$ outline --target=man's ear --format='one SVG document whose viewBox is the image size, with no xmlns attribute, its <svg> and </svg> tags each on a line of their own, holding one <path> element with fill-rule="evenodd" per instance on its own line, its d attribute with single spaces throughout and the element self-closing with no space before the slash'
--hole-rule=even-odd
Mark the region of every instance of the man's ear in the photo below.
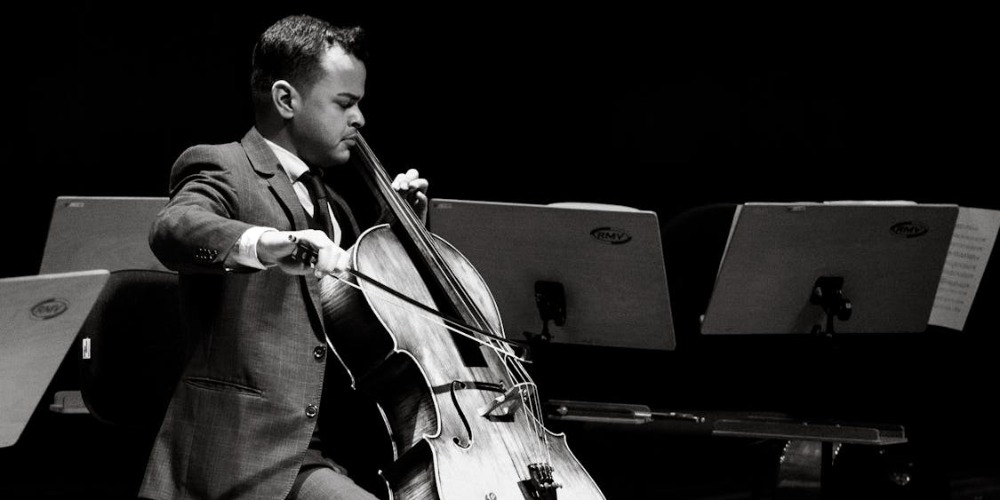
<svg viewBox="0 0 1000 500">
<path fill-rule="evenodd" d="M 271 86 L 271 96 L 273 105 L 282 118 L 289 119 L 293 117 L 299 106 L 299 95 L 295 88 L 288 82 L 284 80 L 278 80 Z"/>
</svg>

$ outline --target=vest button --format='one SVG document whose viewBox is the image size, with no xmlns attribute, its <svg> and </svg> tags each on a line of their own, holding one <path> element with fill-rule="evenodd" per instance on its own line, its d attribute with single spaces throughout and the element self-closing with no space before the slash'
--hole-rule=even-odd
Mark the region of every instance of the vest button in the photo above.
<svg viewBox="0 0 1000 500">
<path fill-rule="evenodd" d="M 305 412 L 305 413 L 308 418 L 315 418 L 318 413 L 318 406 L 311 404 L 306 407 Z"/>
<path fill-rule="evenodd" d="M 326 351 L 326 346 L 321 345 L 314 347 L 313 354 L 316 360 L 321 360 L 325 357 Z"/>
</svg>

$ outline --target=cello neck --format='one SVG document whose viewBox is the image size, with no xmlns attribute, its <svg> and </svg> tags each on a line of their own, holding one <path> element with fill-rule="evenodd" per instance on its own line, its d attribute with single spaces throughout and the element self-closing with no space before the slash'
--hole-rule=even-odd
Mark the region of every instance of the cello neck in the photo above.
<svg viewBox="0 0 1000 500">
<path fill-rule="evenodd" d="M 358 132 L 355 136 L 356 144 L 355 150 L 362 165 L 364 174 L 368 177 L 369 182 L 410 239 L 428 241 L 427 232 L 420 219 L 410 206 L 391 186 L 392 179 L 383 167 L 362 135 Z"/>
<path fill-rule="evenodd" d="M 392 186 L 392 179 L 383 167 L 366 141 L 360 133 L 356 134 L 356 145 L 355 150 L 362 165 L 362 170 L 372 186 L 394 217 L 398 224 L 397 236 L 408 248 L 411 260 L 426 274 L 425 281 L 433 282 L 441 293 L 445 295 L 455 314 L 466 324 L 480 328 L 489 328 L 488 324 L 433 243 L 428 230 L 409 204 Z"/>
</svg>

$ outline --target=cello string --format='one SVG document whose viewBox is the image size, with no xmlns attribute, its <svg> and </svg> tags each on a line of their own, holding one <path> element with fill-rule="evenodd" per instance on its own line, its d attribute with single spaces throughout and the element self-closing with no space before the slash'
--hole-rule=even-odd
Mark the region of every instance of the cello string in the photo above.
<svg viewBox="0 0 1000 500">
<path fill-rule="evenodd" d="M 528 389 L 519 394 L 526 416 L 527 422 L 535 435 L 533 455 L 536 461 L 541 460 L 548 462 L 550 455 L 548 445 L 548 436 L 544 429 L 538 386 L 531 379 L 522 365 L 512 355 L 504 358 L 504 366 L 511 380 L 524 380 L 519 383 Z M 508 349 L 510 346 L 502 346 Z"/>
<path fill-rule="evenodd" d="M 545 460 L 547 461 L 548 457 L 543 455 L 548 451 L 547 446 L 545 446 L 547 437 L 541 424 L 539 411 L 540 407 L 539 402 L 537 384 L 531 383 L 532 388 L 527 394 L 523 396 L 525 406 L 528 410 L 525 414 L 535 434 L 536 442 L 535 453 L 536 461 Z"/>
<path fill-rule="evenodd" d="M 398 291 L 356 270 L 348 269 L 347 272 L 352 275 L 362 279 L 395 297 L 432 315 L 440 318 L 455 325 L 463 328 L 470 332 L 478 333 L 490 339 L 504 343 L 511 344 L 526 344 L 526 342 L 511 339 L 507 339 L 498 335 L 453 319 L 449 318 L 442 313 L 421 303 Z"/>
<path fill-rule="evenodd" d="M 440 316 L 425 313 L 418 311 L 410 311 L 429 323 L 438 325 L 452 332 L 460 335 L 489 349 L 495 351 L 498 355 L 505 356 L 513 356 L 510 352 L 499 352 L 504 350 L 493 343 L 491 340 L 483 340 L 478 338 L 472 333 L 461 330 L 469 327 Z M 389 295 L 368 294 L 367 296 L 375 298 L 384 302 L 384 303 L 401 309 L 414 304 L 404 301 L 394 302 L 389 300 L 395 296 Z M 360 285 L 349 281 L 340 276 L 330 274 L 328 275 L 355 289 L 361 290 Z M 514 356 L 520 362 L 532 363 L 531 361 Z M 454 323 L 454 326 L 447 324 L 449 322 Z"/>
<path fill-rule="evenodd" d="M 476 333 L 504 344 L 515 344 L 526 345 L 528 342 L 504 338 L 496 333 L 491 333 L 456 320 L 447 317 L 441 312 L 423 304 L 371 277 L 354 269 L 349 268 L 345 272 L 350 275 L 365 281 L 410 305 L 418 308 L 459 328 L 464 328 L 469 334 Z M 298 253 L 291 258 L 301 260 L 314 266 L 318 252 L 308 244 L 300 240 L 293 235 L 289 235 L 289 240 L 296 244 Z M 326 274 L 356 289 L 363 291 L 359 286 L 346 280 L 338 274 L 330 272 Z M 481 320 L 491 328 L 485 319 Z M 476 340 L 481 344 L 486 345 L 483 341 Z M 530 361 L 519 358 L 526 363 Z"/>
<path fill-rule="evenodd" d="M 422 253 L 434 262 L 430 263 L 442 274 L 450 287 L 461 296 L 461 304 L 472 317 L 464 318 L 468 324 L 470 318 L 479 325 L 463 325 L 469 330 L 508 343 L 524 343 L 519 341 L 503 338 L 495 332 L 464 287 L 432 243 L 428 233 L 412 208 L 391 185 L 391 179 L 360 132 L 355 135 L 357 149 L 360 157 L 375 177 L 382 194 L 383 199 L 392 206 L 392 212 L 397 215 L 404 226 L 413 228 L 409 236 L 420 240 L 420 245 L 427 250 Z M 373 279 L 361 274 L 359 277 L 407 301 L 411 299 Z M 440 316 L 440 313 L 414 301 L 413 304 L 427 311 Z M 299 246 L 310 255 L 315 255 L 315 250 Z M 348 269 L 353 275 L 361 273 Z M 448 321 L 457 322 L 444 318 Z"/>
<path fill-rule="evenodd" d="M 524 345 L 528 342 L 505 338 L 495 333 L 491 333 L 447 317 L 441 312 L 421 303 L 402 293 L 369 276 L 354 269 L 347 269 L 346 273 L 365 281 L 410 305 L 422 310 L 459 328 L 463 328 L 471 334 L 476 333 L 505 344 L 517 344 Z M 314 263 L 317 253 L 315 249 L 298 239 L 293 235 L 289 235 L 289 240 L 296 244 L 302 255 L 295 258 Z M 354 288 L 363 291 L 360 287 L 335 273 L 326 274 Z M 484 345 L 484 341 L 476 341 Z M 529 362 L 527 359 L 522 361 Z"/>
<path fill-rule="evenodd" d="M 467 314 L 460 314 L 466 322 L 478 323 L 480 330 L 467 325 L 460 326 L 469 331 L 481 334 L 487 337 L 485 342 L 476 339 L 472 333 L 459 332 L 453 328 L 449 329 L 492 349 L 500 358 L 508 375 L 516 386 L 526 387 L 527 395 L 523 390 L 518 392 L 522 405 L 528 411 L 528 422 L 543 442 L 547 440 L 547 435 L 542 427 L 542 420 L 540 400 L 536 384 L 531 380 L 523 366 L 517 361 L 530 362 L 513 354 L 509 340 L 501 337 L 494 331 L 492 326 L 478 306 L 431 241 L 428 233 L 410 205 L 403 200 L 401 195 L 392 188 L 388 174 L 380 164 L 364 138 L 358 133 L 356 143 L 361 157 L 380 181 L 379 185 L 387 202 L 394 206 L 394 212 L 400 217 L 403 224 L 409 224 L 411 237 L 416 237 L 427 251 L 422 252 L 439 273 L 452 292 L 458 295 L 456 307 L 464 307 Z M 484 333 L 481 329 L 490 329 L 492 333 Z M 400 299 L 409 299 L 404 296 Z M 404 306 L 393 303 L 399 307 Z"/>
<path fill-rule="evenodd" d="M 356 136 L 356 147 L 362 160 L 366 163 L 377 178 L 384 198 L 393 206 L 393 212 L 402 218 L 401 223 L 408 227 L 412 228 L 411 237 L 417 237 L 425 250 L 425 257 L 429 256 L 435 269 L 443 275 L 449 287 L 461 296 L 461 304 L 473 318 L 462 318 L 468 322 L 471 319 L 478 323 L 477 328 L 492 330 L 492 327 L 460 281 L 455 275 L 450 267 L 444 260 L 430 239 L 429 233 L 410 205 L 403 199 L 401 195 L 391 187 L 392 180 L 360 132 Z M 496 332 L 486 333 L 481 331 L 478 333 L 497 338 L 501 338 Z M 504 342 L 512 342 L 504 338 Z"/>
<path fill-rule="evenodd" d="M 356 136 L 356 145 L 362 158 L 376 177 L 379 183 L 383 196 L 389 204 L 393 205 L 393 213 L 402 218 L 401 222 L 405 226 L 413 228 L 411 236 L 419 239 L 421 244 L 426 250 L 425 257 L 429 256 L 433 261 L 434 267 L 443 274 L 448 281 L 450 286 L 462 295 L 463 304 L 486 329 L 490 327 L 482 314 L 471 300 L 468 293 L 452 273 L 450 268 L 433 245 L 425 228 L 410 205 L 404 201 L 400 193 L 391 188 L 392 181 L 388 173 L 380 163 L 365 139 L 359 132 Z"/>
</svg>

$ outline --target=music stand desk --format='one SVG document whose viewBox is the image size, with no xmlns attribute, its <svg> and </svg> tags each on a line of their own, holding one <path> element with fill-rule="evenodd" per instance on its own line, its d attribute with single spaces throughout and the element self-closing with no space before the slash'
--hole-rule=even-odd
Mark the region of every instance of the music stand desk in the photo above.
<svg viewBox="0 0 1000 500">
<path fill-rule="evenodd" d="M 429 226 L 432 232 L 454 245 L 476 268 L 488 285 L 500 311 L 508 337 L 520 338 L 522 334 L 549 327 L 540 314 L 541 303 L 562 301 L 563 321 L 552 321 L 550 343 L 670 351 L 676 346 L 658 217 L 656 212 L 571 202 L 557 206 L 455 199 L 432 199 L 429 208 Z M 546 299 L 543 285 L 556 285 L 558 300 Z"/>
<path fill-rule="evenodd" d="M 62 196 L 58 196 L 54 204 L 39 274 L 59 273 L 93 269 L 122 270 L 146 270 L 169 271 L 154 255 L 149 247 L 148 238 L 150 227 L 157 214 L 167 203 L 167 197 Z"/>
<path fill-rule="evenodd" d="M 838 309 L 837 333 L 890 333 L 921 332 L 926 329 L 959 211 L 958 205 L 901 203 L 895 204 L 858 203 L 747 203 L 737 208 L 729 238 L 701 327 L 701 334 L 766 334 L 817 333 L 826 319 L 826 333 L 833 333 L 833 308 L 828 308 L 815 297 L 818 288 L 823 284 L 823 299 L 846 298 L 846 310 Z"/>
<path fill-rule="evenodd" d="M 84 323 L 109 277 L 109 270 L 95 270 L 0 279 L 0 448 L 10 446 L 16 443 Z"/>
</svg>

